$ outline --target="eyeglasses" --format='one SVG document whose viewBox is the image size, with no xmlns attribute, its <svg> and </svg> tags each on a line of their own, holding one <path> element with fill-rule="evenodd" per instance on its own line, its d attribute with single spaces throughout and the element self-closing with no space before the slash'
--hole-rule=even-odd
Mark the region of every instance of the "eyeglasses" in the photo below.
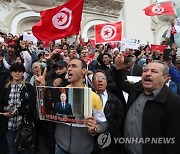
<svg viewBox="0 0 180 154">
<path fill-rule="evenodd" d="M 94 77 L 94 80 L 106 80 L 106 77 L 102 77 L 98 76 L 99 77 Z"/>
</svg>

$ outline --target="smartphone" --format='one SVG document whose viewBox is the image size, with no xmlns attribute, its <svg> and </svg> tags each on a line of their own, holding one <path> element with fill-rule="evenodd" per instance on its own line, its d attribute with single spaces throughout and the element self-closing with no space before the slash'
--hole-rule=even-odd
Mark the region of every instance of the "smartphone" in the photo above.
<svg viewBox="0 0 180 154">
<path fill-rule="evenodd" d="M 170 49 L 165 49 L 163 53 L 163 60 L 167 61 L 171 59 L 170 53 L 173 51 Z"/>
</svg>

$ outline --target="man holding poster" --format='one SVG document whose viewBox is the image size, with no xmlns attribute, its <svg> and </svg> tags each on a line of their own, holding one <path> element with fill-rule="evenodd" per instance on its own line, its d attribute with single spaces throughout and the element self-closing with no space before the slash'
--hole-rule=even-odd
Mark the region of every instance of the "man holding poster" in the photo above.
<svg viewBox="0 0 180 154">
<path fill-rule="evenodd" d="M 92 104 L 93 116 L 87 117 L 86 124 L 87 125 L 78 124 L 58 123 L 57 124 L 55 135 L 56 143 L 56 154 L 68 153 L 89 154 L 92 152 L 94 145 L 92 134 L 101 133 L 106 131 L 107 127 L 106 119 L 103 110 L 101 101 L 99 97 L 96 93 L 92 92 Z M 68 82 L 71 83 L 68 87 L 86 87 L 83 83 L 83 79 L 85 75 L 87 70 L 86 71 L 87 66 L 85 62 L 78 59 L 74 59 L 69 63 L 68 68 Z M 81 143 L 80 145 L 78 141 L 77 143 L 77 138 Z"/>
</svg>

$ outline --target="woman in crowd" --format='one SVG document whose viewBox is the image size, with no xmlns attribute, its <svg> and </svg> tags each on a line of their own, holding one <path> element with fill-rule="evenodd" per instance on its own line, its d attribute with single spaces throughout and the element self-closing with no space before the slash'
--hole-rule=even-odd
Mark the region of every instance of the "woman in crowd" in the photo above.
<svg viewBox="0 0 180 154">
<path fill-rule="evenodd" d="M 33 112 L 35 108 L 36 97 L 35 90 L 32 86 L 24 81 L 23 76 L 25 69 L 23 65 L 18 63 L 16 63 L 11 65 L 10 70 L 10 81 L 5 86 L 2 90 L 0 97 L 0 112 L 3 113 L 3 114 L 6 119 L 3 123 L 1 123 L 5 129 L 6 138 L 8 143 L 9 150 L 9 154 L 15 154 L 20 153 L 22 154 L 27 153 L 29 154 L 33 152 L 28 151 L 24 152 L 20 152 L 16 149 L 14 148 L 13 144 L 15 137 L 16 137 L 18 128 L 22 120 L 22 117 L 26 116 L 26 120 L 30 122 L 34 120 Z"/>
</svg>

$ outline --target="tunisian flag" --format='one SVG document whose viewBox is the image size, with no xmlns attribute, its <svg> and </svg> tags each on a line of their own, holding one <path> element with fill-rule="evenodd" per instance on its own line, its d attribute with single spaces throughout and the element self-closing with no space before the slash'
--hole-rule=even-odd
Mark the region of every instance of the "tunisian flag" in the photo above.
<svg viewBox="0 0 180 154">
<path fill-rule="evenodd" d="M 151 44 L 151 50 L 157 51 L 158 49 L 160 52 L 164 52 L 164 50 L 166 47 L 166 45 L 159 45 Z"/>
<path fill-rule="evenodd" d="M 94 39 L 90 39 L 89 37 L 88 41 L 90 42 L 93 47 L 97 46 L 95 44 L 95 40 Z"/>
<path fill-rule="evenodd" d="M 83 8 L 84 0 L 69 0 L 68 2 L 55 8 L 48 9 L 40 12 L 41 18 L 41 20 L 32 27 L 32 31 L 35 36 L 40 40 L 42 41 L 47 40 L 55 40 L 60 38 L 64 38 L 72 35 L 76 35 L 79 33 L 80 27 L 81 17 Z"/>
<path fill-rule="evenodd" d="M 89 64 L 93 61 L 94 57 L 94 54 L 90 54 L 92 55 L 88 55 L 87 57 L 83 59 L 86 63 L 89 67 Z"/>
<path fill-rule="evenodd" d="M 122 22 L 119 22 L 115 23 L 110 23 L 95 25 L 95 37 L 96 43 L 110 42 L 113 41 L 120 41 L 122 37 Z"/>
<path fill-rule="evenodd" d="M 157 4 L 153 4 L 149 6 L 144 9 L 146 15 L 148 16 L 163 15 L 175 15 L 175 12 L 173 6 L 171 2 L 165 2 L 167 3 Z"/>
</svg>

